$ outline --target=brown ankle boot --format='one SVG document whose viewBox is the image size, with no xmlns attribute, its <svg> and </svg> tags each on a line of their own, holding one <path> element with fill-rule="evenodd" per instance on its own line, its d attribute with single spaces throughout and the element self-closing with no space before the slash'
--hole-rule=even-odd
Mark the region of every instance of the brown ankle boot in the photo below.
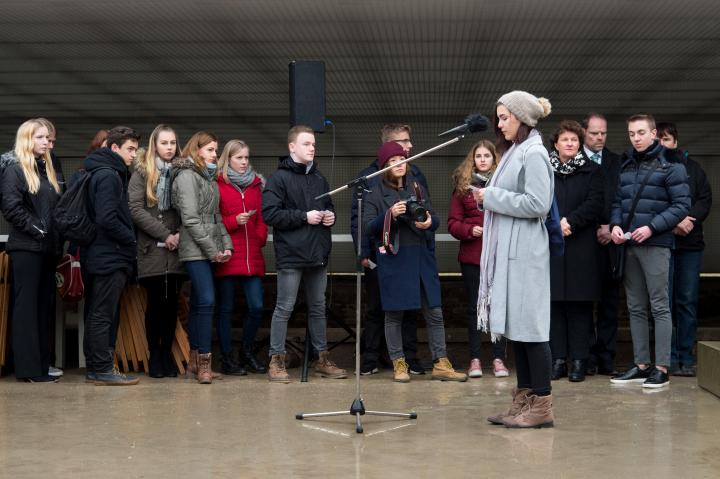
<svg viewBox="0 0 720 479">
<path fill-rule="evenodd" d="M 509 428 L 532 428 L 553 427 L 554 423 L 554 416 L 552 406 L 552 395 L 541 396 L 527 394 L 526 401 L 520 413 L 513 417 L 509 417 L 504 420 L 505 426 Z"/>
<path fill-rule="evenodd" d="M 520 413 L 523 405 L 525 404 L 525 398 L 531 390 L 527 388 L 513 388 L 512 393 L 512 403 L 509 409 L 505 413 L 501 413 L 488 417 L 487 419 L 490 423 L 503 426 L 505 418 L 513 417 Z"/>
<path fill-rule="evenodd" d="M 467 381 L 468 377 L 465 373 L 456 372 L 452 366 L 452 365 L 447 357 L 440 358 L 434 363 L 431 378 L 435 380 L 448 381 L 457 381 L 462 382 Z"/>
<path fill-rule="evenodd" d="M 285 355 L 272 355 L 270 363 L 268 369 L 268 378 L 270 382 L 289 383 L 290 381 L 290 377 L 285 367 Z"/>
<path fill-rule="evenodd" d="M 198 350 L 190 350 L 190 353 L 187 365 L 186 372 L 186 378 L 190 379 L 191 378 L 196 378 L 197 374 L 197 360 Z"/>
<path fill-rule="evenodd" d="M 198 383 L 203 384 L 212 384 L 212 374 L 210 366 L 211 362 L 211 353 L 201 354 L 198 353 L 197 358 L 197 377 Z"/>
<path fill-rule="evenodd" d="M 411 378 L 409 374 L 409 366 L 404 357 L 393 360 L 392 359 L 394 371 L 393 379 L 395 382 L 406 383 L 410 382 Z"/>
<path fill-rule="evenodd" d="M 347 374 L 346 370 L 340 368 L 331 360 L 329 351 L 321 351 L 319 354 L 319 358 L 315 365 L 315 375 L 332 379 L 342 379 L 347 378 Z"/>
</svg>

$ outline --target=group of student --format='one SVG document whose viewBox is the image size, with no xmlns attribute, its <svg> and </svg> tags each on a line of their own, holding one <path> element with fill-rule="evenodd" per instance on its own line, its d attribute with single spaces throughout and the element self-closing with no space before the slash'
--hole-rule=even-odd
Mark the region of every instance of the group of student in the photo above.
<svg viewBox="0 0 720 479">
<path fill-rule="evenodd" d="M 417 356 L 416 315 L 420 310 L 427 324 L 433 379 L 456 382 L 482 376 L 480 328 L 491 333 L 494 376 L 507 376 L 506 343 L 512 340 L 518 379 L 510 410 L 488 420 L 511 427 L 550 426 L 553 418 L 550 381 L 571 373 L 570 381 L 580 381 L 594 369 L 614 376 L 613 382 L 645 382 L 650 388 L 667 384 L 668 366 L 691 366 L 687 351 L 678 351 L 683 365 L 670 364 L 668 279 L 673 235 L 686 236 L 685 230 L 699 229 L 709 209 L 707 178 L 695 178 L 691 197 L 685 165 L 693 160 L 659 143 L 653 117 L 639 114 L 627 120 L 632 147 L 621 159 L 604 148 L 608 124 L 600 114 L 589 114 L 582 125 L 565 119 L 554 133 L 549 155 L 536 124 L 551 112 L 548 100 L 516 90 L 500 97 L 496 105 L 494 124 L 497 141 L 478 141 L 453 174 L 454 189 L 447 221 L 448 231 L 460 241 L 459 261 L 468 299 L 467 319 L 470 355 L 467 373 L 456 371 L 447 356 L 434 233 L 442 220 L 432 206 L 427 180 L 416 164 L 403 162 L 412 149 L 409 125 L 385 125 L 376 159 L 358 177 L 390 167 L 369 181 L 361 218 L 353 202 L 351 225 L 354 241 L 360 241 L 367 293 L 361 374 L 377 373 L 385 342 L 396 382 L 408 382 L 413 374 L 426 373 Z M 95 137 L 83 167 L 90 176 L 87 192 L 87 213 L 97 233 L 78 249 L 86 286 L 85 351 L 88 382 L 100 385 L 133 385 L 140 379 L 119 372 L 113 363 L 121 294 L 134 272 L 147 293 L 146 323 L 151 377 L 176 377 L 171 353 L 180 287 L 187 277 L 191 284 L 187 332 L 191 350 L 187 373 L 205 385 L 228 374 L 267 373 L 270 382 L 289 383 L 285 346 L 287 327 L 301 283 L 306 295 L 310 339 L 317 356 L 314 373 L 325 378 L 344 379 L 348 373 L 333 362 L 327 348 L 325 296 L 332 227 L 337 221 L 327 182 L 316 164 L 314 130 L 304 126 L 293 126 L 287 135 L 288 155 L 279 159 L 278 168 L 267 180 L 252 168 L 248 144 L 233 138 L 219 151 L 218 137 L 205 131 L 194 133 L 182 149 L 173 128 L 158 124 L 141 150 L 139 135 L 129 127 L 116 127 Z M 12 339 L 16 378 L 30 382 L 54 381 L 63 373 L 50 365 L 50 328 L 54 305 L 39 298 L 54 297 L 54 271 L 64 240 L 53 227 L 53 210 L 63 193 L 65 180 L 52 150 L 56 134 L 51 122 L 41 118 L 25 121 L 18 130 L 14 149 L 2 156 L 2 211 L 11 228 L 6 249 L 12 259 L 14 293 Z M 618 278 L 610 280 L 612 245 L 628 242 L 626 286 L 637 366 L 621 376 L 614 370 Z M 255 357 L 255 339 L 263 314 L 264 248 L 269 226 L 273 228 L 278 294 L 271 322 L 269 365 Z M 554 198 L 559 205 L 565 255 L 550 258 L 545 220 Z M 240 351 L 234 351 L 231 330 L 237 284 L 242 286 L 248 307 Z M 638 172 L 648 170 L 651 205 L 628 211 L 637 190 Z M 656 324 L 657 367 L 650 367 L 645 310 L 649 299 Z M 217 292 L 217 326 L 222 372 L 213 371 L 211 343 Z M 664 299 L 656 272 L 645 270 L 659 261 L 666 263 Z M 606 294 L 615 295 L 614 318 L 605 318 Z M 593 324 L 593 303 L 599 302 L 597 330 Z M 700 197 L 707 207 L 688 215 Z"/>
</svg>

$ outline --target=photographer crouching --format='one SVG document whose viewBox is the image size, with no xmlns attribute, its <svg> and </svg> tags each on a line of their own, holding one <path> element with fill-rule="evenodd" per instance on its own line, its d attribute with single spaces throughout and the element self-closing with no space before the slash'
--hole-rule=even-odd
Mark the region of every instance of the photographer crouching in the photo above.
<svg viewBox="0 0 720 479">
<path fill-rule="evenodd" d="M 455 371 L 447 357 L 439 278 L 434 253 L 429 247 L 424 230 L 435 231 L 440 223 L 427 198 L 427 193 L 409 173 L 408 165 L 403 163 L 385 172 L 381 182 L 367 197 L 363 217 L 363 224 L 378 250 L 377 262 L 381 301 L 385 316 L 385 332 L 388 351 L 394 367 L 394 381 L 399 382 L 409 382 L 408 366 L 403 353 L 401 325 L 404 311 L 421 309 L 427 325 L 428 339 L 433 361 L 432 379 L 456 381 L 467 381 L 467 375 Z M 388 142 L 383 144 L 378 153 L 379 167 L 383 168 L 401 162 L 406 156 L 404 149 L 397 142 Z"/>
</svg>

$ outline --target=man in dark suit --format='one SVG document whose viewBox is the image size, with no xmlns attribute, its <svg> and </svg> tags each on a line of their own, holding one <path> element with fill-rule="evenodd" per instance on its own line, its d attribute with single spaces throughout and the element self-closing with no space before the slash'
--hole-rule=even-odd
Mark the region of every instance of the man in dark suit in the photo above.
<svg viewBox="0 0 720 479">
<path fill-rule="evenodd" d="M 601 269 L 602 279 L 601 300 L 597 305 L 596 323 L 591 336 L 591 353 L 588 361 L 587 374 L 594 374 L 598 372 L 609 375 L 615 374 L 615 364 L 618 318 L 619 290 L 620 282 L 612 278 L 610 266 L 610 254 L 615 247 L 611 240 L 609 224 L 610 209 L 615 196 L 620 168 L 620 156 L 612 152 L 605 147 L 607 136 L 607 122 L 604 116 L 598 113 L 589 113 L 582 122 L 585 135 L 583 149 L 586 156 L 600 165 L 604 175 L 604 204 L 602 222 L 598 227 L 596 233 L 597 240 L 601 246 Z"/>
</svg>

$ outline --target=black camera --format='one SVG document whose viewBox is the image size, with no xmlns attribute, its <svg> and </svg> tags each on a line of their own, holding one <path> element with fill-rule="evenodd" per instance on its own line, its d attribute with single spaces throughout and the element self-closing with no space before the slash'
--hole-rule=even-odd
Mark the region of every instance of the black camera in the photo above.
<svg viewBox="0 0 720 479">
<path fill-rule="evenodd" d="M 492 176 L 492 173 L 483 174 L 476 171 L 473 171 L 471 175 L 471 185 L 480 188 L 484 188 L 490 180 Z"/>
<path fill-rule="evenodd" d="M 422 191 L 417 183 L 418 182 L 413 182 L 413 193 L 409 195 L 406 201 L 406 210 L 405 214 L 411 221 L 417 221 L 422 223 L 426 221 L 428 217 L 428 212 L 425 206 L 425 201 L 422 195 Z"/>
</svg>

